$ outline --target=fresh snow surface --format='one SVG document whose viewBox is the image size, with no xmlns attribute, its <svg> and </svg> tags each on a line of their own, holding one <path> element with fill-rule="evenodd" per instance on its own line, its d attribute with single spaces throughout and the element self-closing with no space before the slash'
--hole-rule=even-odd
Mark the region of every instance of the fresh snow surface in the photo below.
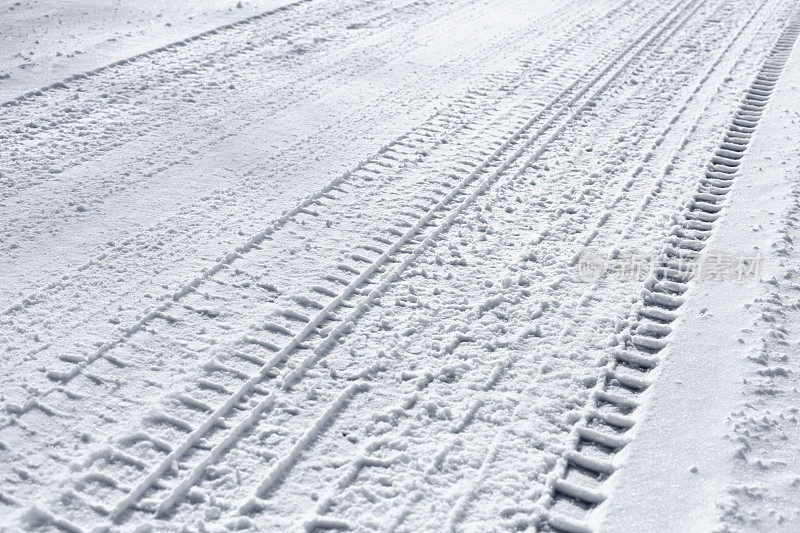
<svg viewBox="0 0 800 533">
<path fill-rule="evenodd" d="M 800 531 L 800 45 L 800 4 L 795 0 L 168 0 L 0 0 L 0 531 L 551 531 Z"/>
</svg>

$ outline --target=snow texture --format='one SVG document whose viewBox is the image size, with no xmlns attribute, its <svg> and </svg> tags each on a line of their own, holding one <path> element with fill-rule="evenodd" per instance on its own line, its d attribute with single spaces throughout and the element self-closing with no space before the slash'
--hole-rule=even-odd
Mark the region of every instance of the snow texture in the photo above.
<svg viewBox="0 0 800 533">
<path fill-rule="evenodd" d="M 497 531 L 800 531 L 800 140 L 800 5 L 794 0 L 210 0 L 206 2 L 2 0 L 0 12 L 0 531 Z"/>
</svg>

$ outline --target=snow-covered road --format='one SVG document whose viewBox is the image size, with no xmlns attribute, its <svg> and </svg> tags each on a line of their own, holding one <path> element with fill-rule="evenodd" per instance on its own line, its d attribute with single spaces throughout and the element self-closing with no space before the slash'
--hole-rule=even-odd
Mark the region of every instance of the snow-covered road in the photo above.
<svg viewBox="0 0 800 533">
<path fill-rule="evenodd" d="M 212 2 L 198 15 L 188 1 L 121 6 L 111 0 L 87 0 L 83 17 L 51 0 L 0 2 L 0 259 L 0 530 L 171 531 L 353 529 L 391 531 L 800 530 L 800 281 L 793 242 L 800 236 L 800 51 L 800 7 L 795 0 L 351 0 Z M 84 52 L 54 55 L 61 45 Z M 130 18 L 123 33 L 113 19 Z"/>
</svg>

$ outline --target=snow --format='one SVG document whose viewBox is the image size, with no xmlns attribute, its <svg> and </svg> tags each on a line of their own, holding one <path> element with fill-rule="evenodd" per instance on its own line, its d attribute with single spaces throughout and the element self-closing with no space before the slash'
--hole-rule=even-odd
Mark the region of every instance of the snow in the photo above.
<svg viewBox="0 0 800 533">
<path fill-rule="evenodd" d="M 220 26 L 273 11 L 291 4 L 291 0 L 246 0 L 238 3 L 227 0 L 205 0 L 201 3 L 190 0 L 138 2 L 99 0 L 76 1 L 42 0 L 4 0 L 0 5 L 3 22 L 2 44 L 0 58 L 0 101 L 5 102 L 18 96 L 61 81 L 70 75 L 87 72 L 216 28 Z"/>
<path fill-rule="evenodd" d="M 651 530 L 668 529 L 790 531 L 800 529 L 800 472 L 797 466 L 800 438 L 797 372 L 797 298 L 795 241 L 798 193 L 796 178 L 800 169 L 800 151 L 793 138 L 800 116 L 796 107 L 800 90 L 800 55 L 795 49 L 743 162 L 725 214 L 710 247 L 736 254 L 763 253 L 761 280 L 699 280 L 687 302 L 681 324 L 672 339 L 640 427 L 619 475 L 615 492 L 605 511 L 604 531 L 628 531 L 632 527 Z"/>
<path fill-rule="evenodd" d="M 155 2 L 21 0 L 0 4 L 0 142 L 0 528 L 50 531 L 508 530 L 796 530 L 800 524 L 797 369 L 797 294 L 798 146 L 798 14 L 790 0 L 614 0 L 553 2 L 549 0 L 358 0 Z M 686 262 L 760 252 L 760 279 L 708 279 L 685 274 Z"/>
</svg>

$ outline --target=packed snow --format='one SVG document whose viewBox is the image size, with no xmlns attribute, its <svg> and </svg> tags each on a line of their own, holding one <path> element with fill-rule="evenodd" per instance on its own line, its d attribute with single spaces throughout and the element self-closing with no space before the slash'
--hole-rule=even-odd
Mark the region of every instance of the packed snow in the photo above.
<svg viewBox="0 0 800 533">
<path fill-rule="evenodd" d="M 800 6 L 795 0 L 176 0 L 0 0 L 0 531 L 551 531 L 800 531 L 800 80 Z"/>
</svg>

